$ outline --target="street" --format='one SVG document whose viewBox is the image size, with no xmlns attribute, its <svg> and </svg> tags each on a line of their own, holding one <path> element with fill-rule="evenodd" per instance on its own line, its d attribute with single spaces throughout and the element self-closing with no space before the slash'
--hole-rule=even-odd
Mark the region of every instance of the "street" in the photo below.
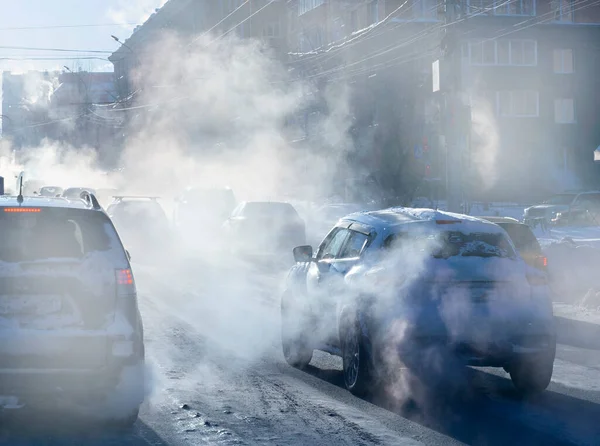
<svg viewBox="0 0 600 446">
<path fill-rule="evenodd" d="M 479 444 L 484 445 L 527 444 L 595 444 L 600 433 L 597 421 L 600 415 L 600 387 L 598 383 L 600 343 L 591 341 L 584 345 L 572 336 L 561 336 L 552 385 L 541 395 L 527 402 L 518 399 L 506 374 L 497 369 L 466 369 L 467 384 L 459 393 L 429 395 L 418 408 L 392 399 L 367 401 L 354 397 L 343 388 L 340 359 L 318 352 L 306 372 L 294 369 L 284 363 L 279 344 L 278 275 L 234 273 L 233 265 L 226 266 L 217 274 L 215 267 L 190 274 L 192 266 L 157 267 L 137 265 L 135 270 L 146 333 L 146 348 L 152 392 L 144 406 L 139 420 L 130 433 L 83 425 L 63 417 L 54 419 L 48 414 L 37 416 L 8 414 L 0 438 L 3 444 L 20 445 L 112 445 L 257 444 L 296 445 Z M 559 327 L 577 329 L 577 321 L 563 320 Z"/>
</svg>

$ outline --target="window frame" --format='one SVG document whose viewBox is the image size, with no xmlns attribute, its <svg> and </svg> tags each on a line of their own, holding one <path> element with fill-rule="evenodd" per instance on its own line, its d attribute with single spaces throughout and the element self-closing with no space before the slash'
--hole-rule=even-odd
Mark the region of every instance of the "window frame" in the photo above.
<svg viewBox="0 0 600 446">
<path fill-rule="evenodd" d="M 536 67 L 538 64 L 538 42 L 534 39 L 485 39 L 483 40 L 474 40 L 468 41 L 463 56 L 466 57 L 470 65 L 475 66 L 502 66 L 525 67 Z M 508 63 L 500 63 L 499 58 L 499 53 L 498 49 L 499 43 L 508 43 Z M 526 63 L 525 48 L 525 44 L 533 44 L 533 59 L 530 63 Z M 486 51 L 486 45 L 493 45 L 493 62 L 484 62 Z M 516 54 L 516 47 L 519 43 L 521 47 L 522 63 L 513 63 L 514 58 L 513 53 Z M 473 47 L 480 47 L 481 55 L 481 62 L 473 62 Z"/>
<path fill-rule="evenodd" d="M 554 48 L 553 51 L 553 72 L 556 74 L 573 74 L 575 70 L 574 69 L 574 57 L 572 48 Z M 570 64 L 571 70 L 567 71 L 565 68 L 565 53 L 570 54 Z M 557 54 L 560 58 L 559 68 L 558 71 L 556 66 Z"/>
<path fill-rule="evenodd" d="M 468 15 L 474 16 L 481 15 L 507 16 L 518 17 L 535 17 L 537 14 L 537 0 L 531 0 L 531 13 L 513 13 L 508 11 L 506 12 L 498 12 L 498 8 L 507 7 L 517 1 L 523 5 L 526 0 L 513 0 L 509 2 L 505 0 L 494 0 L 490 1 L 491 5 L 486 7 L 482 6 L 483 0 L 467 0 L 467 7 Z M 473 7 L 478 9 L 481 11 L 472 11 Z M 520 10 L 524 10 L 522 6 Z"/>
<path fill-rule="evenodd" d="M 572 124 L 576 123 L 575 103 L 574 98 L 566 98 L 560 97 L 562 98 L 554 98 L 554 120 L 556 124 Z M 570 120 L 566 119 L 558 119 L 565 114 L 564 112 L 558 113 L 560 106 L 558 105 L 566 102 L 564 101 L 570 101 L 571 109 L 572 109 L 571 113 L 572 117 Z"/>
<path fill-rule="evenodd" d="M 525 89 L 523 90 L 510 90 L 500 91 L 496 92 L 496 103 L 497 115 L 502 117 L 511 118 L 539 118 L 540 107 L 539 100 L 540 96 L 539 91 L 533 90 L 529 90 Z M 518 114 L 513 112 L 513 104 L 514 102 L 513 95 L 517 93 L 524 93 L 522 94 L 535 93 L 536 110 L 534 114 Z M 510 113 L 504 113 L 501 106 L 501 95 L 506 93 L 510 95 Z M 527 102 L 527 97 L 525 97 L 525 105 Z"/>
</svg>

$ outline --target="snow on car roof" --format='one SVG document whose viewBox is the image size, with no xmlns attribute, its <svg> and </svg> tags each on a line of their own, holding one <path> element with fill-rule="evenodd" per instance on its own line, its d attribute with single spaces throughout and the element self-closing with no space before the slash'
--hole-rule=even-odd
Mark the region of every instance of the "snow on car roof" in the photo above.
<svg viewBox="0 0 600 446">
<path fill-rule="evenodd" d="M 465 233 L 502 233 L 505 231 L 495 224 L 479 218 L 466 215 L 437 210 L 428 209 L 394 207 L 382 210 L 359 212 L 348 215 L 345 219 L 353 220 L 376 226 L 385 226 L 392 227 L 405 224 L 421 223 L 430 225 L 433 224 L 437 227 L 449 229 Z"/>
</svg>

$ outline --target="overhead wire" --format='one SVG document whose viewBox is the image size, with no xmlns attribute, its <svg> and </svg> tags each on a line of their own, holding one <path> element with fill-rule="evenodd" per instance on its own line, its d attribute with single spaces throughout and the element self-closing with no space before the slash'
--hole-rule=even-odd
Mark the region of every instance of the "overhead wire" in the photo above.
<svg viewBox="0 0 600 446">
<path fill-rule="evenodd" d="M 10 46 L 0 46 L 0 49 L 22 50 L 31 51 L 39 51 L 62 52 L 88 53 L 112 54 L 112 51 L 102 50 L 96 50 L 76 49 L 54 48 L 40 48 L 32 47 Z"/>
</svg>

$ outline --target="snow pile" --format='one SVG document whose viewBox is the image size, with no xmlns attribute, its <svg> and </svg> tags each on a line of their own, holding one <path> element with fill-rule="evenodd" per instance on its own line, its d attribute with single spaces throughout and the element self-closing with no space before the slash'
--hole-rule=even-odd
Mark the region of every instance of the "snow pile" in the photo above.
<svg viewBox="0 0 600 446">
<path fill-rule="evenodd" d="M 554 301 L 576 303 L 588 306 L 600 306 L 600 300 L 598 294 L 600 290 L 600 276 L 597 269 L 600 264 L 600 249 L 587 245 L 579 245 L 568 238 L 558 243 L 552 243 L 545 247 L 544 251 L 548 259 L 548 270 L 554 293 Z"/>
</svg>

